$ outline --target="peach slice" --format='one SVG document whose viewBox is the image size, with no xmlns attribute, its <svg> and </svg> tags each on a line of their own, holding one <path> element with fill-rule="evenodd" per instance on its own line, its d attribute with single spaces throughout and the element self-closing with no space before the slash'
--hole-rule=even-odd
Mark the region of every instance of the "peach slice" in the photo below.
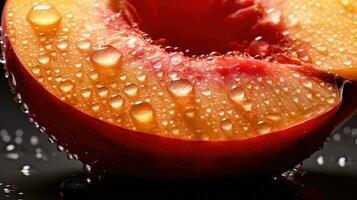
<svg viewBox="0 0 357 200">
<path fill-rule="evenodd" d="M 284 32 L 284 25 L 276 22 L 269 4 L 249 1 L 228 8 L 230 1 L 212 1 L 221 2 L 220 18 L 211 25 L 222 30 L 206 34 L 201 33 L 212 28 L 206 25 L 193 29 L 209 15 L 198 12 L 203 6 L 211 7 L 210 1 L 198 0 L 191 4 L 187 1 L 176 10 L 172 9 L 173 5 L 165 1 L 151 0 L 141 4 L 137 1 L 91 0 L 47 0 L 39 2 L 34 0 L 8 0 L 4 12 L 4 50 L 11 84 L 21 97 L 22 106 L 42 132 L 46 132 L 61 145 L 95 170 L 140 177 L 194 178 L 271 173 L 290 167 L 308 156 L 318 148 L 333 128 L 336 115 L 342 102 L 342 81 L 329 74 L 312 69 L 310 63 L 296 62 L 293 57 L 284 58 L 291 53 L 289 38 Z M 173 26 L 168 21 L 175 22 L 182 34 L 167 30 Z M 160 13 L 160 21 L 151 20 L 150 15 Z M 189 50 L 181 52 L 176 48 L 166 45 L 176 45 Z M 231 26 L 241 24 L 244 31 Z M 192 29 L 182 30 L 187 22 Z M 180 16 L 192 17 L 192 23 Z M 206 43 L 217 37 L 219 42 Z M 218 43 L 217 52 L 210 53 Z"/>
</svg>

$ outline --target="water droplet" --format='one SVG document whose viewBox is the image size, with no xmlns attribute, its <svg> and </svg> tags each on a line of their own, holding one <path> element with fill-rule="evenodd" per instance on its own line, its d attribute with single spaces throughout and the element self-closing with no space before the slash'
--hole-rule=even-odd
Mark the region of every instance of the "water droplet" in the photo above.
<svg viewBox="0 0 357 200">
<path fill-rule="evenodd" d="M 74 84 L 73 82 L 69 80 L 64 80 L 66 81 L 62 81 L 59 85 L 60 90 L 64 93 L 70 93 L 74 88 Z"/>
<path fill-rule="evenodd" d="M 124 74 L 120 76 L 119 79 L 123 81 L 125 81 L 127 79 L 127 75 Z"/>
<path fill-rule="evenodd" d="M 205 89 L 201 91 L 202 95 L 206 96 L 210 96 L 212 93 L 213 92 L 209 89 Z"/>
<path fill-rule="evenodd" d="M 90 57 L 92 63 L 95 67 L 98 72 L 111 75 L 115 75 L 115 73 L 119 68 L 121 65 L 122 58 L 123 56 L 121 52 L 117 49 L 112 46 L 108 45 L 108 46 L 102 48 L 96 49 L 98 50 L 93 51 Z"/>
<path fill-rule="evenodd" d="M 272 121 L 277 122 L 281 120 L 282 120 L 281 115 L 277 113 L 268 113 L 266 116 L 267 119 Z"/>
<path fill-rule="evenodd" d="M 339 167 L 343 167 L 342 168 L 346 166 L 346 157 L 341 157 L 338 159 L 338 163 Z"/>
<path fill-rule="evenodd" d="M 99 87 L 97 92 L 99 96 L 103 98 L 107 96 L 109 92 L 108 88 L 104 87 L 100 87 L 100 89 Z"/>
<path fill-rule="evenodd" d="M 78 71 L 73 74 L 78 78 L 82 78 L 83 74 L 81 71 Z"/>
<path fill-rule="evenodd" d="M 59 50 L 63 50 L 62 51 L 67 49 L 69 45 L 67 41 L 66 40 L 62 40 L 58 42 L 57 47 Z"/>
<path fill-rule="evenodd" d="M 346 66 L 352 66 L 352 60 L 346 58 L 343 60 L 343 64 Z"/>
<path fill-rule="evenodd" d="M 87 173 L 91 173 L 92 169 L 90 165 L 86 164 L 85 163 L 83 167 L 84 169 Z"/>
<path fill-rule="evenodd" d="M 28 105 L 24 102 L 20 105 L 22 106 L 20 107 L 23 113 L 28 114 L 29 114 L 29 109 Z"/>
<path fill-rule="evenodd" d="M 243 109 L 247 112 L 248 112 L 252 111 L 253 105 L 254 104 L 250 101 L 245 101 L 243 104 Z"/>
<path fill-rule="evenodd" d="M 85 89 L 81 91 L 81 96 L 85 98 L 89 98 L 90 97 L 92 93 L 91 90 L 87 89 Z"/>
<path fill-rule="evenodd" d="M 26 45 L 30 42 L 27 40 L 23 40 L 22 43 L 24 45 Z"/>
<path fill-rule="evenodd" d="M 202 134 L 201 139 L 204 141 L 209 141 L 210 140 L 210 136 L 207 134 Z"/>
<path fill-rule="evenodd" d="M 194 118 L 195 116 L 195 112 L 196 114 L 195 109 L 192 108 L 185 111 L 185 116 L 189 118 Z"/>
<path fill-rule="evenodd" d="M 21 170 L 20 170 L 23 175 L 26 176 L 30 176 L 32 171 L 31 167 L 29 165 L 26 165 L 22 166 Z"/>
<path fill-rule="evenodd" d="M 22 102 L 22 97 L 20 93 L 17 93 L 14 98 L 15 102 L 19 104 L 23 103 Z"/>
<path fill-rule="evenodd" d="M 122 110 L 122 109 L 124 105 L 124 99 L 118 95 L 116 95 L 112 96 L 109 100 L 109 104 L 113 109 L 118 111 Z"/>
<path fill-rule="evenodd" d="M 232 99 L 230 100 L 237 104 L 241 104 L 244 101 L 245 97 L 245 93 L 243 89 L 239 87 L 234 87 L 236 88 L 231 89 L 229 93 L 229 99 Z"/>
<path fill-rule="evenodd" d="M 9 188 L 4 188 L 3 190 L 5 194 L 10 194 L 10 192 L 11 192 Z"/>
<path fill-rule="evenodd" d="M 39 141 L 38 137 L 34 135 L 32 137 L 31 135 L 30 142 L 33 146 L 34 146 L 38 145 Z"/>
<path fill-rule="evenodd" d="M 33 69 L 31 70 L 34 75 L 39 75 L 41 73 L 41 69 L 37 67 L 33 67 L 35 68 L 31 68 Z"/>
<path fill-rule="evenodd" d="M 7 130 L 3 129 L 0 131 L 0 135 L 1 137 L 3 142 L 7 143 L 11 141 L 11 137 L 8 132 Z"/>
<path fill-rule="evenodd" d="M 257 130 L 258 134 L 262 135 L 270 133 L 273 129 L 273 126 L 270 124 L 266 122 L 260 122 L 259 124 L 258 122 L 258 126 Z"/>
<path fill-rule="evenodd" d="M 313 87 L 313 83 L 309 80 L 305 79 L 302 81 L 302 85 L 307 88 L 310 89 Z"/>
<path fill-rule="evenodd" d="M 139 89 L 136 84 L 132 83 L 131 83 L 127 85 L 126 85 L 123 90 L 123 91 L 127 96 L 132 97 L 136 97 L 138 95 Z"/>
<path fill-rule="evenodd" d="M 317 164 L 321 166 L 324 164 L 324 157 L 321 155 L 317 157 L 319 158 L 316 159 Z"/>
<path fill-rule="evenodd" d="M 97 73 L 93 71 L 91 72 L 90 73 L 89 71 L 88 76 L 94 81 L 98 79 L 98 73 Z"/>
<path fill-rule="evenodd" d="M 55 27 L 58 26 L 62 18 L 60 13 L 58 11 L 53 5 L 46 3 L 40 3 L 32 8 L 30 12 L 27 17 L 30 23 L 36 27 L 40 28 L 44 30 L 47 30 Z"/>
<path fill-rule="evenodd" d="M 147 75 L 142 73 L 141 73 L 137 75 L 136 74 L 136 79 L 141 82 L 145 82 L 147 77 Z"/>
<path fill-rule="evenodd" d="M 223 131 L 228 132 L 232 131 L 233 129 L 233 124 L 231 120 L 227 119 L 223 120 L 220 124 L 220 127 Z"/>
<path fill-rule="evenodd" d="M 341 135 L 339 133 L 335 133 L 333 136 L 333 140 L 336 142 L 342 141 L 341 140 Z"/>
<path fill-rule="evenodd" d="M 10 144 L 6 146 L 5 150 L 9 152 L 15 150 L 15 145 L 11 144 Z"/>
<path fill-rule="evenodd" d="M 326 103 L 333 104 L 335 103 L 335 99 L 333 98 L 328 98 L 326 101 L 328 102 Z"/>
<path fill-rule="evenodd" d="M 38 57 L 38 61 L 41 66 L 48 66 L 50 62 L 50 57 L 48 55 L 44 54 L 43 54 Z"/>
<path fill-rule="evenodd" d="M 83 51 L 87 51 L 91 49 L 92 45 L 91 41 L 90 40 L 86 38 L 81 38 L 83 39 L 78 40 L 76 43 L 77 48 Z"/>
<path fill-rule="evenodd" d="M 325 46 L 317 46 L 316 49 L 321 52 L 326 52 L 327 51 L 327 47 Z"/>
<path fill-rule="evenodd" d="M 137 104 L 132 106 L 130 110 L 130 114 L 137 127 L 143 129 L 152 129 L 153 126 L 155 122 L 155 113 L 153 108 L 150 103 L 144 102 Z"/>
<path fill-rule="evenodd" d="M 171 60 L 171 64 L 176 65 L 177 65 L 183 62 L 183 60 L 181 56 L 180 55 L 176 55 L 172 57 Z"/>
<path fill-rule="evenodd" d="M 177 80 L 173 81 L 169 84 L 168 89 L 172 95 L 173 95 L 176 97 L 187 97 L 193 94 L 194 87 L 193 86 L 188 80 L 180 79 L 182 80 Z"/>
<path fill-rule="evenodd" d="M 93 103 L 91 107 L 92 111 L 97 112 L 100 110 L 100 105 L 98 103 L 94 103 L 94 105 Z"/>
<path fill-rule="evenodd" d="M 60 153 L 61 152 L 65 150 L 63 146 L 59 145 L 58 144 L 57 149 Z"/>
</svg>

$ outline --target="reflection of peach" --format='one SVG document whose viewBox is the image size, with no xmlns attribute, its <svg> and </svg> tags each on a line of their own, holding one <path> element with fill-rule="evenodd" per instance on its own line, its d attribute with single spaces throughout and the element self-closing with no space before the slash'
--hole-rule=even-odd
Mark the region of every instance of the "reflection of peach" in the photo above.
<svg viewBox="0 0 357 200">
<path fill-rule="evenodd" d="M 178 3 L 157 0 L 137 1 L 92 0 L 80 1 L 74 0 L 43 2 L 38 4 L 33 0 L 8 0 L 5 8 L 3 25 L 7 67 L 15 86 L 32 118 L 71 153 L 78 155 L 80 160 L 91 165 L 94 170 L 133 176 L 158 177 L 178 177 L 193 178 L 270 173 L 289 168 L 314 152 L 334 128 L 336 116 L 342 102 L 340 81 L 325 71 L 337 73 L 347 78 L 353 78 L 353 69 L 347 77 L 338 67 L 329 69 L 313 63 L 315 57 L 320 57 L 309 46 L 301 46 L 296 37 L 306 32 L 289 26 L 284 22 L 289 18 L 276 10 L 288 8 L 291 1 L 279 4 L 258 3 L 248 0 L 237 4 L 233 1 L 183 0 Z M 355 101 L 347 104 L 342 103 L 342 110 L 355 110 Z M 354 86 L 345 95 L 353 94 Z"/>
</svg>

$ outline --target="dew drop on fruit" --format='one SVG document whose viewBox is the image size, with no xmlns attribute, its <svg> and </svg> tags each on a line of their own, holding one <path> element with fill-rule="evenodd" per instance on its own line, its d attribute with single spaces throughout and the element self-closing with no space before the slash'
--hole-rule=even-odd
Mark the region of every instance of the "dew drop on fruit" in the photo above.
<svg viewBox="0 0 357 200">
<path fill-rule="evenodd" d="M 136 79 L 141 82 L 145 82 L 147 77 L 147 75 L 142 73 L 141 73 L 137 75 L 136 74 Z"/>
<path fill-rule="evenodd" d="M 307 88 L 310 89 L 313 87 L 313 83 L 309 80 L 305 79 L 302 81 L 302 85 Z"/>
<path fill-rule="evenodd" d="M 41 73 L 41 69 L 37 67 L 33 67 L 35 68 L 31 68 L 33 69 L 31 70 L 34 75 L 39 75 Z"/>
<path fill-rule="evenodd" d="M 195 112 L 196 114 L 195 109 L 191 108 L 187 110 L 186 110 L 184 114 L 185 114 L 186 117 L 190 118 L 194 118 L 195 116 Z"/>
<path fill-rule="evenodd" d="M 123 91 L 127 96 L 132 97 L 136 97 L 138 95 L 139 89 L 137 85 L 133 83 L 129 83 L 131 84 L 126 85 L 123 90 Z"/>
<path fill-rule="evenodd" d="M 234 87 L 236 88 L 231 89 L 229 93 L 229 95 L 228 95 L 230 100 L 237 104 L 241 104 L 244 101 L 245 97 L 245 93 L 243 89 L 239 87 Z"/>
<path fill-rule="evenodd" d="M 220 124 L 220 128 L 224 131 L 227 132 L 231 132 L 233 129 L 233 124 L 231 120 L 227 119 L 223 120 Z"/>
<path fill-rule="evenodd" d="M 252 111 L 253 105 L 254 104 L 250 101 L 245 101 L 243 104 L 243 109 L 247 112 L 248 112 Z"/>
<path fill-rule="evenodd" d="M 98 103 L 94 103 L 94 105 L 93 103 L 91 107 L 92 111 L 97 112 L 100 110 L 100 105 Z"/>
<path fill-rule="evenodd" d="M 107 96 L 109 92 L 108 88 L 104 87 L 100 87 L 100 89 L 99 87 L 97 92 L 98 96 L 102 97 L 102 98 Z"/>
<path fill-rule="evenodd" d="M 347 66 L 351 67 L 352 65 L 352 60 L 351 60 L 347 58 L 346 57 L 343 61 L 343 63 L 346 67 Z"/>
<path fill-rule="evenodd" d="M 178 64 L 182 63 L 183 60 L 181 56 L 179 55 L 175 55 L 171 57 L 171 64 L 176 65 L 180 65 Z"/>
<path fill-rule="evenodd" d="M 66 40 L 62 40 L 57 43 L 57 47 L 59 50 L 63 50 L 62 51 L 67 49 L 69 44 L 68 43 Z"/>
<path fill-rule="evenodd" d="M 277 122 L 281 120 L 282 120 L 282 118 L 280 114 L 276 113 L 268 113 L 266 116 L 267 119 L 272 121 Z"/>
<path fill-rule="evenodd" d="M 62 18 L 60 13 L 58 11 L 53 5 L 46 3 L 40 3 L 32 8 L 28 15 L 28 19 L 30 23 L 36 27 L 38 27 L 45 30 L 58 26 Z"/>
<path fill-rule="evenodd" d="M 93 51 L 90 57 L 92 63 L 98 72 L 101 73 L 109 74 L 113 75 L 113 71 L 114 73 L 121 65 L 122 57 L 123 57 L 121 52 L 117 49 L 112 46 L 109 45 L 102 48 L 96 49 L 98 50 Z"/>
<path fill-rule="evenodd" d="M 181 79 L 180 80 L 176 80 L 171 82 L 169 85 L 168 89 L 172 95 L 179 98 L 183 97 L 187 97 L 193 94 L 194 89 L 193 85 L 187 80 Z"/>
<path fill-rule="evenodd" d="M 211 96 L 212 92 L 210 89 L 205 89 L 201 91 L 202 95 L 207 96 Z"/>
<path fill-rule="evenodd" d="M 86 51 L 90 50 L 92 46 L 92 44 L 90 40 L 86 38 L 83 38 L 79 40 L 76 43 L 76 45 L 79 50 Z"/>
<path fill-rule="evenodd" d="M 92 93 L 91 90 L 87 89 L 85 89 L 81 91 L 81 96 L 85 98 L 89 98 L 90 97 Z"/>
<path fill-rule="evenodd" d="M 50 60 L 51 60 L 49 56 L 45 54 L 43 54 L 38 57 L 38 61 L 41 66 L 48 66 L 50 62 Z"/>
<path fill-rule="evenodd" d="M 326 101 L 328 102 L 326 103 L 333 104 L 335 103 L 335 99 L 333 98 L 328 98 Z"/>
<path fill-rule="evenodd" d="M 123 108 L 124 104 L 124 100 L 121 96 L 117 95 L 115 95 L 111 97 L 108 102 L 112 109 L 117 110 L 115 111 L 119 111 Z"/>
<path fill-rule="evenodd" d="M 64 93 L 69 93 L 73 90 L 74 86 L 74 83 L 73 82 L 69 80 L 64 80 L 66 81 L 62 81 L 59 85 L 59 89 Z"/>
<path fill-rule="evenodd" d="M 89 71 L 88 75 L 90 78 L 91 79 L 94 81 L 96 81 L 98 78 L 98 73 L 94 71 L 90 72 Z"/>
<path fill-rule="evenodd" d="M 257 130 L 258 134 L 262 135 L 270 133 L 273 129 L 273 126 L 270 124 L 266 122 L 259 122 L 258 125 Z"/>
<path fill-rule="evenodd" d="M 130 110 L 130 114 L 137 127 L 143 129 L 150 129 L 153 127 L 155 120 L 155 113 L 153 108 L 150 103 L 144 102 L 137 104 L 132 106 Z"/>
</svg>

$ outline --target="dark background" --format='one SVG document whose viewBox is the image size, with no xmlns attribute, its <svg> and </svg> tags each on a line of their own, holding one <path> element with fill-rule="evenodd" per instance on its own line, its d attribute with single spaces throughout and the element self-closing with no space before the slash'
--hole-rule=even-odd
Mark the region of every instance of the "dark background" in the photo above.
<svg viewBox="0 0 357 200">
<path fill-rule="evenodd" d="M 67 160 L 66 153 L 57 151 L 56 145 L 48 142 L 47 138 L 40 133 L 20 110 L 19 105 L 15 103 L 14 98 L 10 91 L 2 69 L 0 69 L 0 86 L 0 200 L 7 199 L 45 200 L 50 199 L 187 199 L 261 199 L 265 198 L 282 199 L 357 199 L 355 189 L 357 185 L 357 116 L 333 133 L 322 149 L 303 162 L 303 169 L 304 175 L 298 173 L 289 180 L 279 178 L 276 180 L 270 177 L 253 178 L 242 180 L 238 179 L 222 180 L 209 180 L 197 182 L 164 182 L 144 180 L 133 180 L 116 177 L 105 178 L 105 181 L 89 184 L 85 181 L 86 177 L 83 172 L 81 162 L 74 160 Z M 0 0 L 0 7 L 4 0 Z"/>
</svg>

